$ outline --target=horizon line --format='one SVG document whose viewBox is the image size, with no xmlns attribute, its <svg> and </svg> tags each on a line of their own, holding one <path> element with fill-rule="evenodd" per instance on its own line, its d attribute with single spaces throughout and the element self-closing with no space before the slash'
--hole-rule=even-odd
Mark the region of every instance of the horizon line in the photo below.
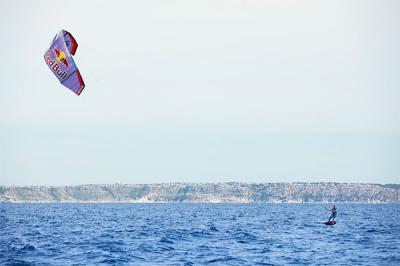
<svg viewBox="0 0 400 266">
<path fill-rule="evenodd" d="M 210 182 L 192 182 L 174 181 L 169 182 L 139 183 L 84 183 L 80 184 L 60 185 L 31 185 L 33 184 L 25 185 L 4 185 L 0 184 L 0 187 L 57 187 L 80 186 L 103 185 L 153 185 L 176 184 L 322 184 L 320 183 L 329 184 L 354 184 L 377 185 L 400 185 L 400 183 L 381 183 L 359 182 L 347 182 L 325 181 L 320 181 L 312 182 L 302 181 L 280 182 L 252 182 L 232 181 Z"/>
</svg>

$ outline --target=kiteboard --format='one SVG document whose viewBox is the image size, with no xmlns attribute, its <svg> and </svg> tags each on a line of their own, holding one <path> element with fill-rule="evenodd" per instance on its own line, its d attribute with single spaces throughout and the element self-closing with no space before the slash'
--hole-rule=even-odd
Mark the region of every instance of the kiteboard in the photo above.
<svg viewBox="0 0 400 266">
<path fill-rule="evenodd" d="M 336 221 L 328 221 L 323 223 L 326 225 L 335 225 L 336 223 Z"/>
</svg>

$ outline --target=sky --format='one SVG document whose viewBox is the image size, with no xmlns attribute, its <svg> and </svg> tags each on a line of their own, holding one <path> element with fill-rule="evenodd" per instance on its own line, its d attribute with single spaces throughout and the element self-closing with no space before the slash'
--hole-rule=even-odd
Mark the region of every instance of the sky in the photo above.
<svg viewBox="0 0 400 266">
<path fill-rule="evenodd" d="M 400 183 L 400 1 L 353 1 L 286 1 L 189 0 L 167 1 L 36 1 L 0 0 L 0 185 L 62 185 L 122 183 L 199 182 L 320 182 Z M 70 31 L 79 44 L 74 59 L 87 85 L 79 97 L 62 86 L 48 68 L 43 57 L 56 33 L 62 29 Z"/>
</svg>

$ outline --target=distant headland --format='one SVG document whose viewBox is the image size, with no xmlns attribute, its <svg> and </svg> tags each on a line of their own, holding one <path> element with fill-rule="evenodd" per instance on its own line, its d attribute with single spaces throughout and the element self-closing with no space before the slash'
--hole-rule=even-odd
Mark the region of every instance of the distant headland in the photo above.
<svg viewBox="0 0 400 266">
<path fill-rule="evenodd" d="M 150 184 L 94 184 L 71 186 L 0 186 L 0 202 L 21 203 L 54 203 L 58 202 L 73 203 L 90 203 L 94 202 L 103 203 L 121 202 L 144 203 L 156 202 L 165 203 L 171 202 L 192 203 L 250 203 L 254 202 L 277 203 L 312 203 L 343 202 L 366 203 L 400 203 L 399 197 L 400 185 L 396 184 L 383 185 L 379 184 L 355 183 L 334 183 L 328 182 L 306 183 L 297 182 L 293 183 L 251 183 L 227 182 L 225 183 L 172 183 Z"/>
</svg>

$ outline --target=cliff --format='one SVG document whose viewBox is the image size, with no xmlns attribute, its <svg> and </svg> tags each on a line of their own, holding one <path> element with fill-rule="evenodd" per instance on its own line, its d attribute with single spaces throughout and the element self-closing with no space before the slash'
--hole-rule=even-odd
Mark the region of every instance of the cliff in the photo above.
<svg viewBox="0 0 400 266">
<path fill-rule="evenodd" d="M 357 183 L 166 183 L 162 184 L 123 184 L 101 185 L 57 186 L 0 186 L 0 202 L 204 202 L 226 202 L 237 203 L 260 202 L 278 203 L 329 202 L 385 203 L 394 203 L 399 202 L 400 185 L 361 184 Z"/>
</svg>

